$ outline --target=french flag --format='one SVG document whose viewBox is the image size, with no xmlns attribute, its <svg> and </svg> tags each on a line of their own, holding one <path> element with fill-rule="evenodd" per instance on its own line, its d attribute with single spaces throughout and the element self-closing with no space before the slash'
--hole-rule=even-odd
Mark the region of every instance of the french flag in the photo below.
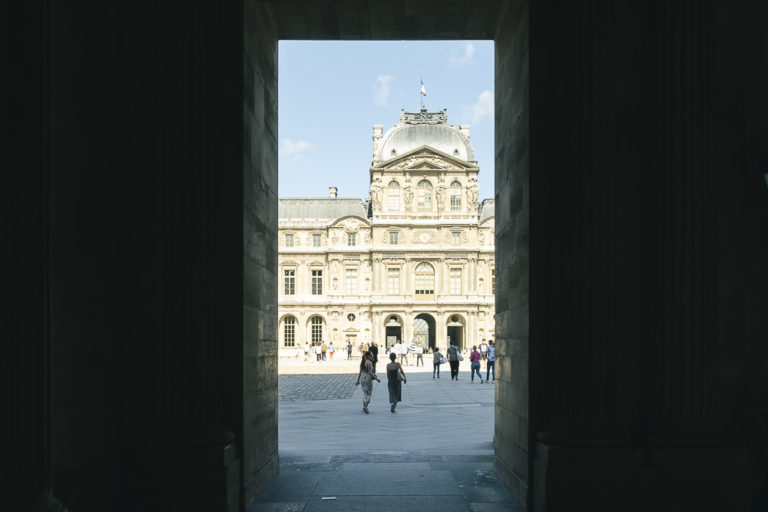
<svg viewBox="0 0 768 512">
<path fill-rule="evenodd" d="M 421 92 L 422 96 L 427 96 L 427 94 L 425 88 L 423 84 L 423 79 L 421 82 Z"/>
</svg>

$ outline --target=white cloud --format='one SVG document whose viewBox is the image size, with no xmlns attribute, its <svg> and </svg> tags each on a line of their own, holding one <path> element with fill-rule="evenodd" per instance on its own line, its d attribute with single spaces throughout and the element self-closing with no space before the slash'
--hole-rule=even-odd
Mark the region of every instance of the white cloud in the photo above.
<svg viewBox="0 0 768 512">
<path fill-rule="evenodd" d="M 464 117 L 469 119 L 471 124 L 476 124 L 485 119 L 493 120 L 494 116 L 494 96 L 493 92 L 489 90 L 485 90 L 480 93 L 476 102 L 472 105 L 464 108 Z"/>
<path fill-rule="evenodd" d="M 463 54 L 459 54 L 454 50 L 451 55 L 447 64 L 449 68 L 453 68 L 454 69 L 459 68 L 470 62 L 473 56 L 475 49 L 474 45 L 472 43 L 468 43 L 464 45 L 464 50 Z"/>
<path fill-rule="evenodd" d="M 298 156 L 307 151 L 315 149 L 316 147 L 315 145 L 304 140 L 293 141 L 289 138 L 285 138 L 282 142 L 279 152 L 282 156 L 294 155 Z"/>
<path fill-rule="evenodd" d="M 390 84 L 394 79 L 393 75 L 386 74 L 379 74 L 373 88 L 374 105 L 381 106 L 387 106 L 390 92 Z"/>
</svg>

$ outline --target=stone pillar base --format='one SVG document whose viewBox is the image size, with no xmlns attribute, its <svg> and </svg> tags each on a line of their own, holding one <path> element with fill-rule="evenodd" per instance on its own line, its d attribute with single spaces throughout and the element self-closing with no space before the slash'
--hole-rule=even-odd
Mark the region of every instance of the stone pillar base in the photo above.
<svg viewBox="0 0 768 512">
<path fill-rule="evenodd" d="M 560 447 L 537 442 L 534 463 L 534 488 L 535 510 L 539 512 L 554 512 L 580 510 L 620 512 L 650 512 L 695 510 L 699 512 L 717 511 L 746 512 L 750 511 L 748 470 L 744 450 L 704 447 L 655 448 L 648 455 L 639 449 L 610 447 Z"/>
<path fill-rule="evenodd" d="M 158 479 L 158 500 L 163 510 L 173 511 L 204 510 L 215 512 L 239 512 L 240 498 L 240 461 L 237 457 L 236 446 L 233 442 L 223 446 L 175 448 L 168 451 L 161 456 L 161 473 Z"/>
<path fill-rule="evenodd" d="M 68 512 L 67 507 L 49 493 L 44 493 L 36 497 L 22 502 L 8 503 L 0 502 L 0 512 Z"/>
</svg>

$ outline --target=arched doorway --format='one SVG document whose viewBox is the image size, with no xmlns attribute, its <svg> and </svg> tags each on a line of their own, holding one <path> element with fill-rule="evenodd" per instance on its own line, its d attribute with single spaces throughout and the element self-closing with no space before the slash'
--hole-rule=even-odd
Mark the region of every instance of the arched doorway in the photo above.
<svg viewBox="0 0 768 512">
<path fill-rule="evenodd" d="M 465 326 L 463 316 L 456 314 L 448 315 L 448 319 L 446 323 L 446 327 L 447 343 L 450 345 L 457 345 L 460 349 L 465 349 Z"/>
<path fill-rule="evenodd" d="M 413 342 L 425 348 L 435 348 L 435 320 L 430 314 L 423 313 L 416 316 L 413 323 Z"/>
<path fill-rule="evenodd" d="M 396 315 L 388 315 L 385 325 L 385 350 L 387 350 L 397 342 L 397 340 L 402 340 L 402 324 L 399 317 Z"/>
</svg>

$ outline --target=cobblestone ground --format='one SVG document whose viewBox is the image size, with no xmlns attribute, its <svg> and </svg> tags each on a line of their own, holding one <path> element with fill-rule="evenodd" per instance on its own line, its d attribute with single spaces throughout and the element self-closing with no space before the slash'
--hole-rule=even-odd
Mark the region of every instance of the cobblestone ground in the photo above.
<svg viewBox="0 0 768 512">
<path fill-rule="evenodd" d="M 351 398 L 355 390 L 354 383 L 358 375 L 346 373 L 348 374 L 335 374 L 313 375 L 307 374 L 279 375 L 278 386 L 279 400 L 284 401 L 323 400 L 346 399 Z"/>
</svg>

